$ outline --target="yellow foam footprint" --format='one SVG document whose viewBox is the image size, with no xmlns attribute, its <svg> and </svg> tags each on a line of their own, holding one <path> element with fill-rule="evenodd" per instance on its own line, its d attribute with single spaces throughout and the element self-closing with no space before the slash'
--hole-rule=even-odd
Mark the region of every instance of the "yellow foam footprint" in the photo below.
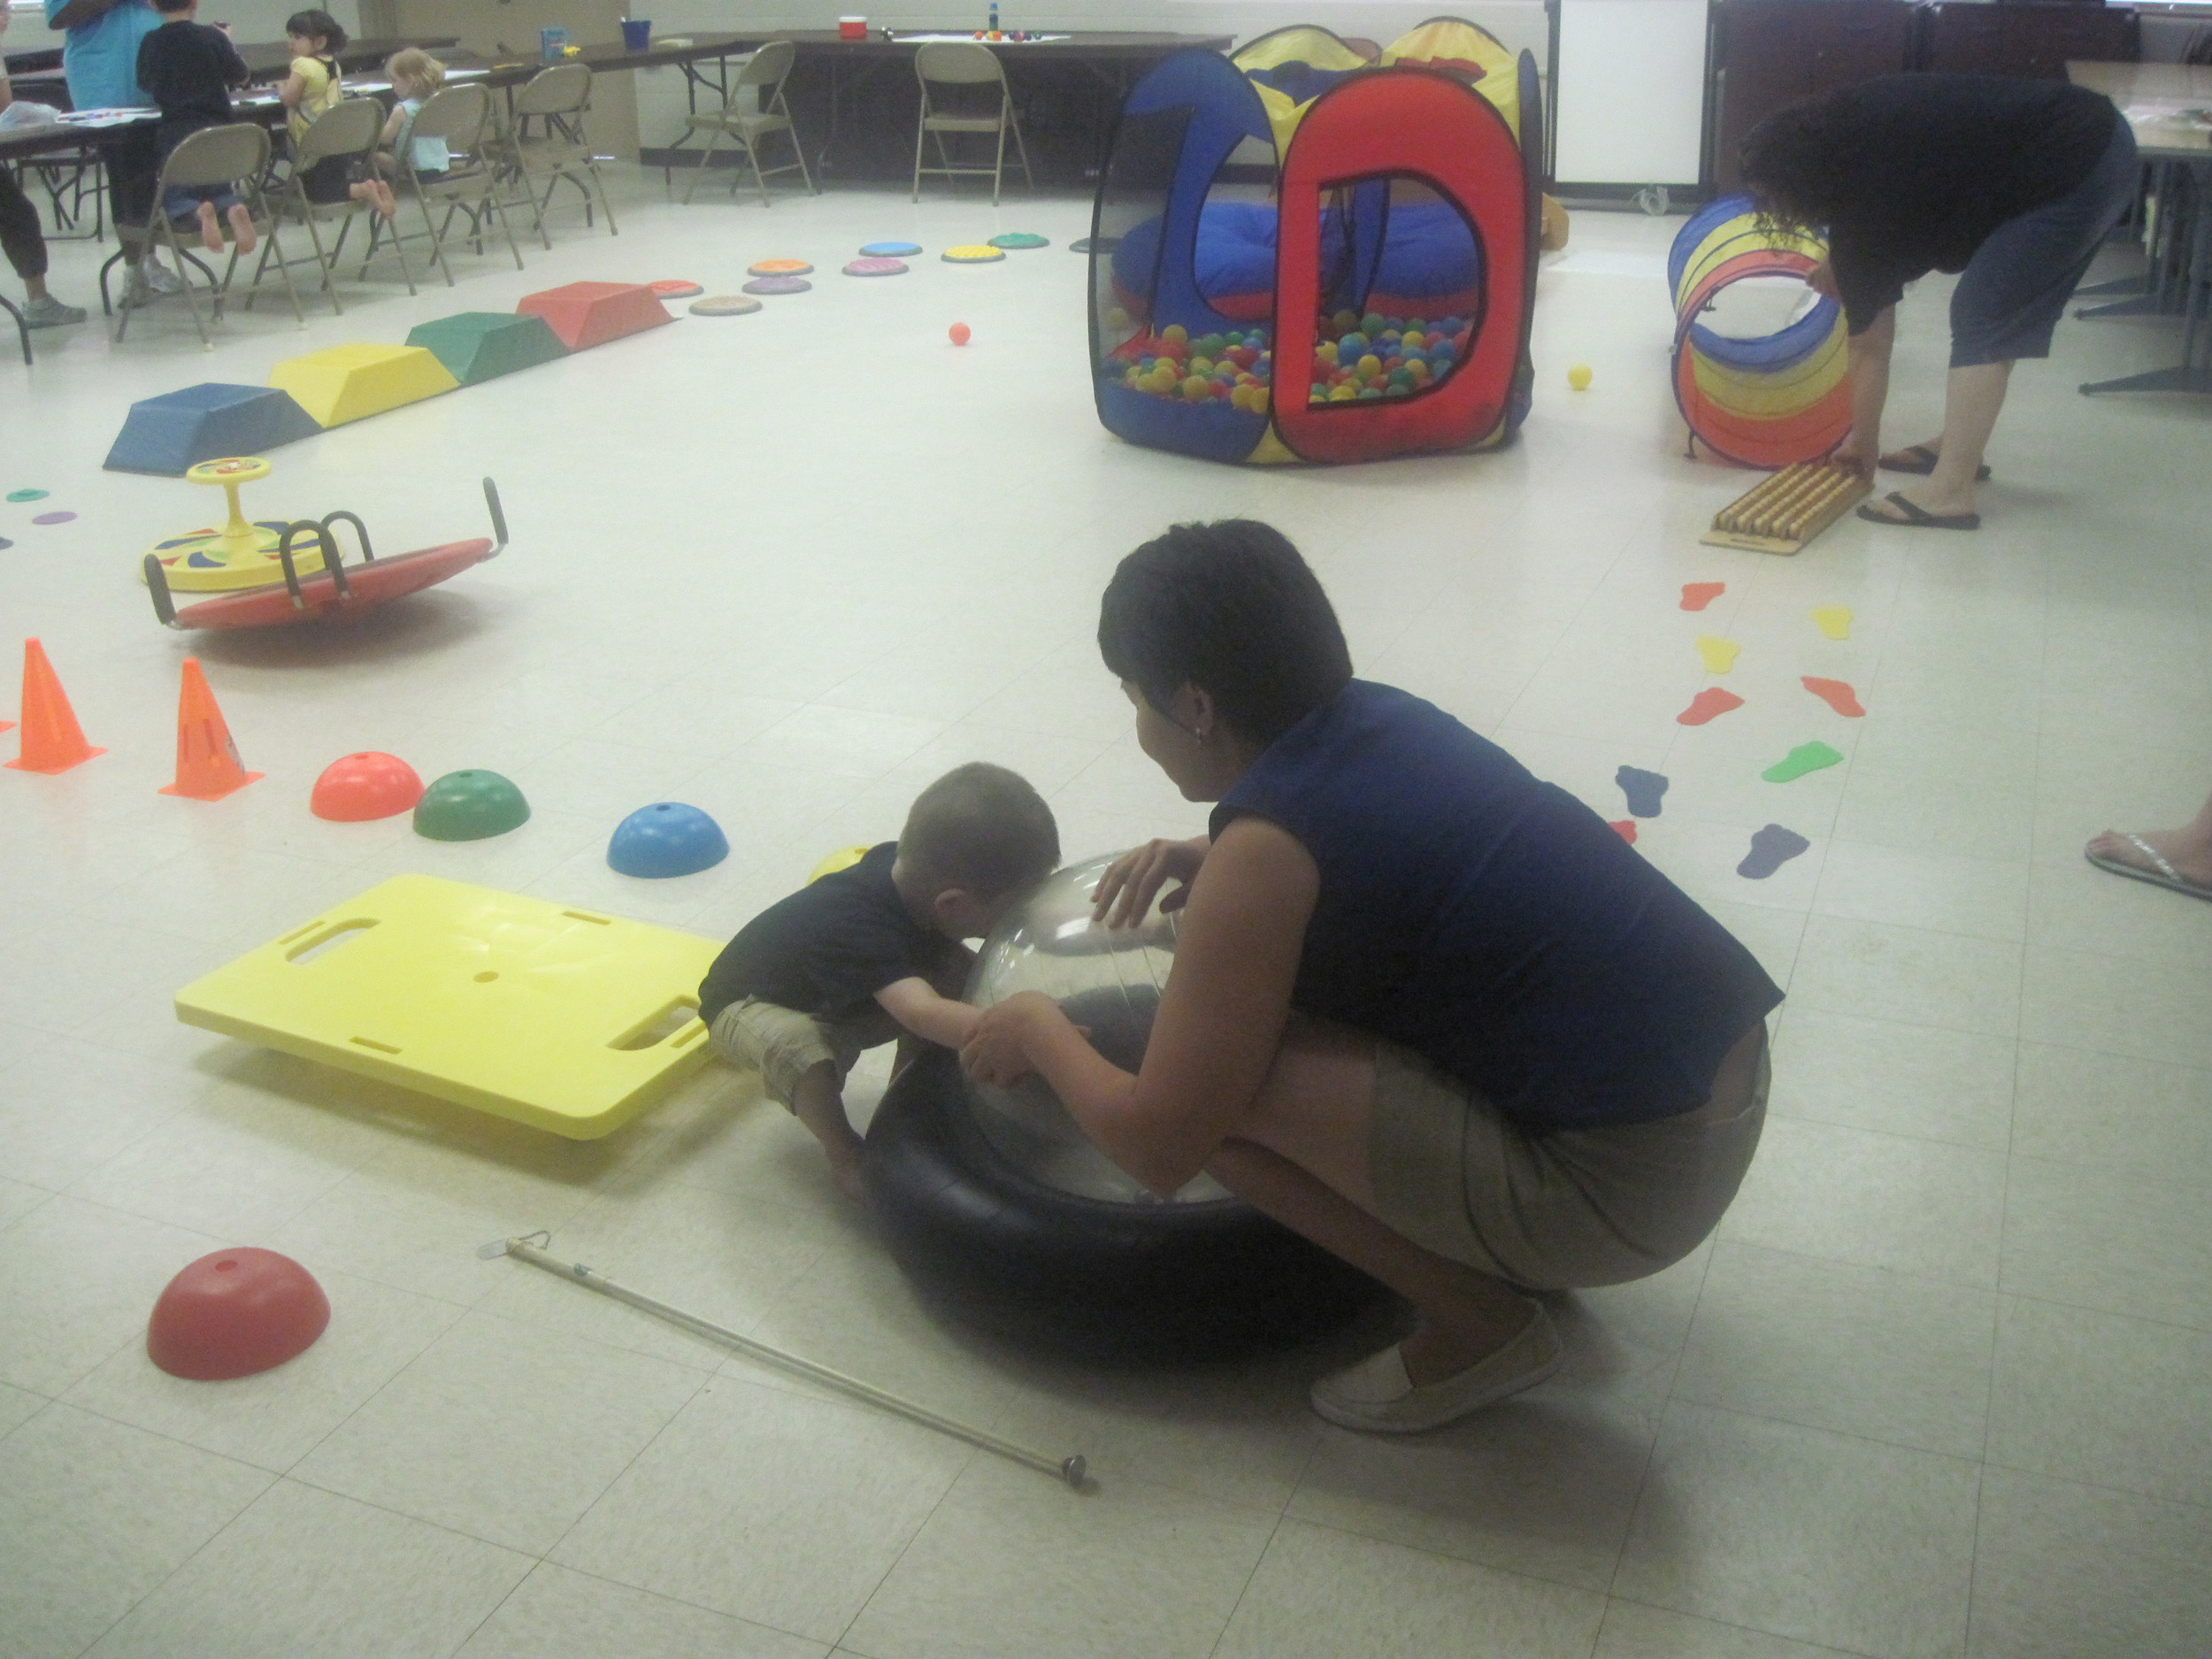
<svg viewBox="0 0 2212 1659">
<path fill-rule="evenodd" d="M 1809 614 L 1824 636 L 1830 640 L 1839 641 L 1848 638 L 1855 613 L 1849 607 L 1839 605 L 1814 607 Z"/>
<path fill-rule="evenodd" d="M 1706 672 L 1720 675 L 1730 672 L 1740 649 L 1737 642 L 1711 635 L 1699 635 L 1694 642 Z"/>
</svg>

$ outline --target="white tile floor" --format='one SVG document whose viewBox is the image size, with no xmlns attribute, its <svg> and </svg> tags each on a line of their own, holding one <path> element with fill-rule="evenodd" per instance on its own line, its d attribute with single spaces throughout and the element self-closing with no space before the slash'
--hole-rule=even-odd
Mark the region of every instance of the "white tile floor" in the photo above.
<svg viewBox="0 0 2212 1659">
<path fill-rule="evenodd" d="M 674 210 L 631 180 L 618 241 L 569 226 L 526 272 L 471 259 L 457 290 L 349 286 L 347 316 L 242 315 L 205 356 L 180 314 L 148 317 L 119 351 L 92 328 L 39 336 L 39 365 L 7 377 L 1 487 L 52 493 L 0 511 L 0 646 L 42 635 L 103 758 L 62 777 L 0 777 L 0 1655 L 695 1656 L 1432 1655 L 2151 1657 L 2212 1650 L 2212 909 L 2092 872 L 2077 849 L 2099 826 L 2177 821 L 2212 785 L 2205 404 L 2078 398 L 2077 381 L 2161 363 L 2172 346 L 2158 323 L 2068 323 L 2055 362 L 2020 373 L 1978 535 L 1932 537 L 1844 523 L 1793 562 L 1699 548 L 1696 532 L 1747 480 L 1683 462 L 1665 381 L 1667 222 L 1587 215 L 1541 285 L 1539 403 L 1520 445 L 1494 456 L 1315 472 L 1237 472 L 1122 447 L 1095 426 L 1084 380 L 1082 203 L 911 207 L 888 194 Z M 1281 524 L 1324 572 L 1367 672 L 1433 696 L 1614 818 L 1622 763 L 1673 780 L 1639 847 L 1727 921 L 1785 982 L 1772 1124 L 1745 1194 L 1711 1245 L 1652 1281 L 1578 1299 L 1561 1378 L 1503 1409 L 1409 1444 L 1337 1433 L 1303 1410 L 1316 1354 L 1199 1375 L 1095 1375 L 978 1343 L 923 1316 L 788 1118 L 721 1073 L 604 1143 L 560 1143 L 175 1026 L 166 995 L 188 978 L 394 871 L 424 869 L 726 934 L 834 847 L 890 834 L 922 780 L 977 756 L 1018 766 L 1053 798 L 1071 856 L 1200 821 L 1141 762 L 1088 636 L 1112 561 L 1171 519 L 1241 511 Z M 280 450 L 262 513 L 357 509 L 391 549 L 477 533 L 476 478 L 498 477 L 516 534 L 506 558 L 349 631 L 185 640 L 157 632 L 134 574 L 137 550 L 206 512 L 187 486 L 98 469 L 128 403 L 202 378 L 258 383 L 276 359 L 579 279 L 694 276 L 727 292 L 752 259 L 796 254 L 824 267 L 814 291 L 748 318 L 681 325 Z M 1084 1500 L 472 1249 L 534 1227 L 644 1287 L 1029 1439 L 1090 1454 L 1101 1490 Z M 169 1273 L 219 1242 L 266 1243 L 308 1263 L 336 1307 L 328 1336 L 291 1366 L 230 1386 L 177 1382 L 145 1361 L 142 1322 Z M 538 808 L 523 831 L 468 846 L 310 818 L 307 787 L 327 759 L 362 747 L 511 773 Z M 178 658 L 196 645 L 258 785 L 213 806 L 165 798 Z M 657 886 L 607 872 L 603 841 L 620 813 L 666 795 L 712 810 L 736 851 L 711 873 Z M 1053 250 L 864 284 L 834 273 L 859 242 L 909 234 L 932 247 L 1034 227 Z M 1944 283 L 1908 303 L 1894 434 L 1924 437 L 1936 420 Z M 1739 641 L 1738 712 L 1685 729 L 1701 633 Z M 1778 820 L 1812 846 L 1765 883 L 1734 874 L 1752 830 Z M 1847 763 L 1786 787 L 1756 772 L 1816 736 Z M 1803 673 L 1851 680 L 1870 711 L 1847 721 L 1796 687 Z M 90 250 L 61 246 L 57 290 L 89 296 Z M 1704 614 L 1676 608 L 1689 580 L 1729 584 Z M 1850 638 L 1824 639 L 1808 611 L 1851 606 Z"/>
</svg>

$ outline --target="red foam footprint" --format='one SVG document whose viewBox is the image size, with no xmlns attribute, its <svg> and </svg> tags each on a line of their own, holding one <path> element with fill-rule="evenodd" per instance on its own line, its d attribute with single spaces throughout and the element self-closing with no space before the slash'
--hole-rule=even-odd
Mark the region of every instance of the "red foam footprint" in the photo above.
<svg viewBox="0 0 2212 1659">
<path fill-rule="evenodd" d="M 1634 845 L 1637 840 L 1637 826 L 1634 818 L 1609 822 L 1609 826 L 1628 844 Z"/>
<path fill-rule="evenodd" d="M 1848 718 L 1863 718 L 1866 712 L 1850 684 L 1837 680 L 1807 676 L 1801 679 L 1804 688 L 1827 703 L 1837 714 Z"/>
<path fill-rule="evenodd" d="M 1687 726 L 1701 726 L 1743 704 L 1744 699 L 1722 687 L 1707 687 L 1697 693 L 1689 705 L 1677 718 L 1678 723 Z"/>
<path fill-rule="evenodd" d="M 1724 591 L 1725 582 L 1694 582 L 1684 584 L 1681 590 L 1680 609 L 1686 611 L 1701 611 Z"/>
</svg>

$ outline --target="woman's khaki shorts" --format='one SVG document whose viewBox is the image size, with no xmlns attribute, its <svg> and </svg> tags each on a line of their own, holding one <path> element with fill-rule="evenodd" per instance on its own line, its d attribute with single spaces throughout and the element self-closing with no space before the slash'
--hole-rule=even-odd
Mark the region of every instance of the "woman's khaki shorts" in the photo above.
<svg viewBox="0 0 2212 1659">
<path fill-rule="evenodd" d="M 1534 1290 L 1589 1288 L 1645 1278 L 1687 1255 L 1712 1231 L 1734 1196 L 1755 1150 L 1765 1115 L 1770 1067 L 1762 1025 L 1755 1050 L 1731 1056 L 1708 1103 L 1682 1116 L 1644 1124 L 1532 1134 L 1507 1119 L 1487 1101 L 1404 1048 L 1378 1043 L 1375 1109 L 1371 1137 L 1371 1179 L 1380 1219 L 1427 1249 Z"/>
<path fill-rule="evenodd" d="M 749 997 L 730 1005 L 717 1016 L 709 1031 L 714 1051 L 732 1064 L 759 1070 L 767 1095 L 789 1110 L 798 1080 L 814 1066 L 828 1061 L 840 1087 L 864 1049 L 896 1040 L 904 1033 L 892 1016 L 872 1004 L 859 1013 L 841 1020 L 828 1020 Z"/>
</svg>

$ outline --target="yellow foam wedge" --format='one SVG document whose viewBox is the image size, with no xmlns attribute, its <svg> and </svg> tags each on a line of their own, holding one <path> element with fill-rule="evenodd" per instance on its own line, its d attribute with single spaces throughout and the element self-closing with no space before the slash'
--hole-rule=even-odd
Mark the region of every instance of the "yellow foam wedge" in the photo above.
<svg viewBox="0 0 2212 1659">
<path fill-rule="evenodd" d="M 329 427 L 369 417 L 457 388 L 458 381 L 433 352 L 423 347 L 369 344 L 353 344 L 333 347 L 278 363 L 270 373 L 269 384 L 288 393 L 321 426 Z"/>
</svg>

